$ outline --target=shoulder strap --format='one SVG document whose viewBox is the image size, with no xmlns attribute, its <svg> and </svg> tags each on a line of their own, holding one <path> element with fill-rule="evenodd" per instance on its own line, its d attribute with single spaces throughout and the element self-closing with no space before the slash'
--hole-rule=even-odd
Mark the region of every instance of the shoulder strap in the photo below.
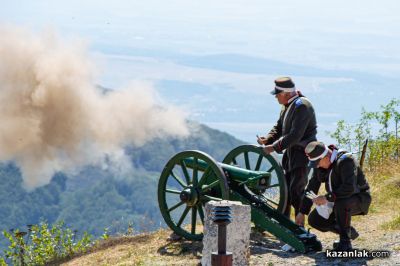
<svg viewBox="0 0 400 266">
<path fill-rule="evenodd" d="M 328 192 L 332 192 L 331 177 L 333 169 L 332 168 L 329 174 L 328 182 L 329 188 L 330 191 Z"/>
<path fill-rule="evenodd" d="M 342 150 L 338 150 L 338 152 L 335 162 L 336 160 L 336 164 L 332 168 L 329 174 L 328 183 L 330 191 L 331 192 L 332 192 L 332 188 L 331 177 L 333 171 L 338 174 L 339 172 L 339 168 L 338 170 L 339 164 L 339 160 L 344 159 L 343 155 L 344 156 L 348 156 L 350 154 L 351 156 L 351 153 L 349 153 L 346 151 Z"/>
<path fill-rule="evenodd" d="M 339 160 L 344 159 L 347 155 L 348 154 L 350 154 L 347 151 L 339 149 L 336 157 L 335 162 L 336 162 L 333 168 L 333 170 L 337 173 L 339 173 L 339 168 L 338 170 L 339 164 Z M 344 155 L 345 157 L 343 157 Z"/>
<path fill-rule="evenodd" d="M 296 102 L 296 99 L 292 101 L 287 108 L 285 112 L 285 113 L 282 123 L 282 130 L 283 132 L 285 127 L 286 121 L 286 119 L 288 114 L 292 108 L 292 105 L 293 107 L 295 100 Z"/>
<path fill-rule="evenodd" d="M 283 121 L 283 126 L 285 122 L 288 114 L 289 112 L 292 108 L 292 107 L 297 99 L 296 99 L 292 101 L 287 108 L 285 114 Z"/>
</svg>

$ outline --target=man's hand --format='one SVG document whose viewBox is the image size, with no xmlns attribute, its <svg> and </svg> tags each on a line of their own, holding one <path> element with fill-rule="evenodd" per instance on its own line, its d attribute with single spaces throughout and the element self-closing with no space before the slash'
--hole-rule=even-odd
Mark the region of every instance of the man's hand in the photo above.
<svg viewBox="0 0 400 266">
<path fill-rule="evenodd" d="M 299 212 L 295 218 L 295 223 L 300 226 L 304 227 L 305 214 L 304 216 L 304 214 Z"/>
<path fill-rule="evenodd" d="M 268 145 L 264 147 L 264 153 L 269 154 L 275 151 L 272 145 Z"/>
<path fill-rule="evenodd" d="M 319 196 L 317 197 L 312 200 L 314 204 L 319 205 L 323 205 L 327 203 L 328 202 L 325 196 Z"/>
<path fill-rule="evenodd" d="M 256 135 L 257 139 L 257 143 L 261 145 L 262 145 L 266 144 L 266 138 L 262 136 L 263 137 L 259 137 L 258 135 Z"/>
</svg>

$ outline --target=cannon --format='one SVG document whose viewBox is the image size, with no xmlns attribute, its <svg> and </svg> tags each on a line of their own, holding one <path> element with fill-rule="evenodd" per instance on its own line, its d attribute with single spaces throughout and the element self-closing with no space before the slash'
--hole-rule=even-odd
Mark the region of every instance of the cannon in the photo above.
<svg viewBox="0 0 400 266">
<path fill-rule="evenodd" d="M 204 222 L 204 204 L 211 200 L 235 200 L 251 206 L 251 220 L 258 229 L 267 231 L 302 253 L 321 250 L 322 246 L 315 236 L 283 215 L 288 199 L 286 181 L 281 166 L 275 157 L 265 154 L 262 147 L 253 145 L 243 145 L 234 149 L 227 154 L 221 163 L 216 161 L 206 153 L 196 150 L 182 151 L 173 156 L 166 164 L 161 174 L 158 185 L 158 201 L 161 213 L 167 225 L 178 235 L 190 240 L 201 240 L 203 236 L 202 229 Z"/>
</svg>

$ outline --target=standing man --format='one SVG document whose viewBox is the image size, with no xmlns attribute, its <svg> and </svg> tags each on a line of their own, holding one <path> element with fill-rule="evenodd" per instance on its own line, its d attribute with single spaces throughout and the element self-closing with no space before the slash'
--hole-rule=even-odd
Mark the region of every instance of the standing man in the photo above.
<svg viewBox="0 0 400 266">
<path fill-rule="evenodd" d="M 309 142 L 316 140 L 317 128 L 315 113 L 311 102 L 298 91 L 296 89 L 295 85 L 290 77 L 280 77 L 275 80 L 275 87 L 271 94 L 275 96 L 282 107 L 279 118 L 276 124 L 265 137 L 259 137 L 257 140 L 260 145 L 265 145 L 264 152 L 268 154 L 274 151 L 278 153 L 283 153 L 282 163 L 288 188 L 288 202 L 284 214 L 289 218 L 292 205 L 294 207 L 296 216 L 298 214 L 304 190 L 307 183 L 308 167 L 307 169 L 308 159 L 305 154 L 304 149 Z"/>
<path fill-rule="evenodd" d="M 307 186 L 306 192 L 317 194 L 322 182 L 324 182 L 327 194 L 323 196 L 317 196 L 313 200 L 304 197 L 299 212 L 296 217 L 296 223 L 299 225 L 304 225 L 305 215 L 309 213 L 313 203 L 317 205 L 323 205 L 333 201 L 333 211 L 326 219 L 319 214 L 317 209 L 313 210 L 308 217 L 308 221 L 309 225 L 323 232 L 330 231 L 340 235 L 340 241 L 334 243 L 334 249 L 340 251 L 348 251 L 352 249 L 351 240 L 357 238 L 359 234 L 351 225 L 351 216 L 367 214 L 371 201 L 371 197 L 369 191 L 369 185 L 361 169 L 351 153 L 339 150 L 332 145 L 327 147 L 321 142 L 315 141 L 308 144 L 305 151 L 310 161 L 310 167 L 317 168 L 314 173 Z"/>
</svg>

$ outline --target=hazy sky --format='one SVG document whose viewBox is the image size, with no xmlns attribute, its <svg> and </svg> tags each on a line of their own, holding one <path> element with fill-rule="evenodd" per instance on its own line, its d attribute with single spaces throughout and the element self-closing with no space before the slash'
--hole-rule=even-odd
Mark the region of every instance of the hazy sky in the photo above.
<svg viewBox="0 0 400 266">
<path fill-rule="evenodd" d="M 23 24 L 38 29 L 51 26 L 66 33 L 78 34 L 96 44 L 121 45 L 162 49 L 173 46 L 177 51 L 198 53 L 221 52 L 238 52 L 293 62 L 323 65 L 335 67 L 335 62 L 321 62 L 325 59 L 333 59 L 337 62 L 345 62 L 347 56 L 358 57 L 365 62 L 369 59 L 399 60 L 398 48 L 400 44 L 400 6 L 398 1 L 317 1 L 212 1 L 208 0 L 196 1 L 127 1 L 75 1 L 16 1 L 3 1 L 0 15 L 3 22 Z M 162 43 L 156 42 L 162 38 Z"/>
<path fill-rule="evenodd" d="M 332 128 L 335 121 L 349 117 L 349 112 L 358 114 L 362 106 L 378 107 L 392 97 L 399 98 L 400 94 L 394 87 L 400 76 L 400 3 L 395 0 L 373 1 L 322 1 L 318 0 L 304 1 L 217 1 L 213 0 L 191 1 L 184 0 L 168 1 L 147 0 L 143 1 L 75 1 L 16 1 L 1 1 L 0 22 L 25 26 L 36 31 L 53 28 L 65 37 L 78 37 L 86 40 L 104 72 L 98 78 L 98 82 L 109 87 L 115 87 L 132 79 L 142 79 L 154 81 L 171 80 L 185 82 L 190 86 L 205 86 L 206 95 L 194 92 L 188 87 L 186 93 L 194 97 L 188 98 L 172 91 L 163 93 L 168 100 L 184 106 L 197 119 L 247 140 L 253 138 L 253 132 L 265 132 L 275 120 L 279 109 L 273 97 L 269 97 L 266 88 L 271 87 L 274 77 L 279 74 L 294 75 L 298 84 L 315 103 L 322 128 Z M 212 54 L 229 54 L 249 56 L 254 59 L 273 60 L 305 68 L 309 67 L 318 70 L 314 76 L 294 71 L 259 73 L 240 73 L 223 69 L 209 69 L 210 64 L 199 68 L 188 63 L 188 57 Z M 332 98 L 328 94 L 324 99 L 323 92 L 343 94 L 343 101 L 335 98 L 335 107 L 325 108 Z M 226 103 L 221 114 L 206 105 L 215 105 L 222 101 Z M 223 99 L 228 89 L 234 89 L 230 95 L 238 100 L 229 102 Z M 379 95 L 380 86 L 390 89 L 387 95 Z M 266 117 L 257 116 L 256 111 L 265 107 Z M 254 97 L 248 99 L 248 106 L 240 106 L 241 98 Z M 351 97 L 361 97 L 353 101 L 345 98 Z M 327 74 L 321 75 L 321 71 L 332 71 Z M 368 77 L 377 84 L 372 86 Z M 346 107 L 351 103 L 353 110 Z M 266 99 L 262 103 L 259 98 Z M 351 89 L 353 94 L 347 94 Z"/>
</svg>

